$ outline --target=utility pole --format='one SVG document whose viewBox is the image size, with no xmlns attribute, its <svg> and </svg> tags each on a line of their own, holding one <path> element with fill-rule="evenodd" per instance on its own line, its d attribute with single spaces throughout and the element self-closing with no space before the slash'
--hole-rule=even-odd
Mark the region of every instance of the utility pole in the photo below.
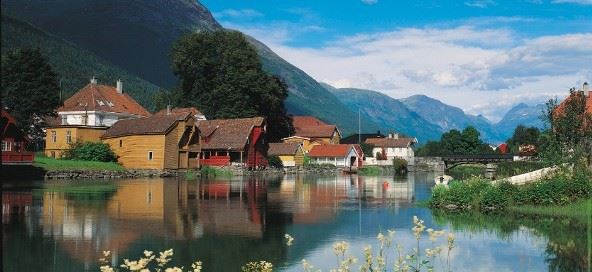
<svg viewBox="0 0 592 272">
<path fill-rule="evenodd" d="M 361 144 L 361 117 L 360 108 L 358 108 L 358 144 Z"/>
</svg>

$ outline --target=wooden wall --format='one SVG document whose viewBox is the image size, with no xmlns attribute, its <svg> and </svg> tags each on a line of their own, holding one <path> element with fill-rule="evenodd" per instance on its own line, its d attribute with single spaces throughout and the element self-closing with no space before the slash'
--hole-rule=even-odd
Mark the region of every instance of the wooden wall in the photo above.
<svg viewBox="0 0 592 272">
<path fill-rule="evenodd" d="M 103 141 L 111 146 L 112 149 L 118 157 L 118 162 L 128 169 L 165 169 L 165 135 L 133 135 L 131 136 L 127 136 L 104 139 Z M 153 160 L 148 160 L 148 151 L 153 151 Z M 172 149 L 176 152 L 178 148 Z M 120 148 L 120 140 L 122 141 Z"/>
<path fill-rule="evenodd" d="M 71 136 L 72 142 L 78 141 L 79 142 L 96 142 L 100 141 L 100 137 L 106 132 L 106 128 L 102 127 L 98 128 L 88 127 L 65 127 L 57 127 L 47 128 L 46 133 L 46 137 L 45 144 L 46 142 L 45 152 L 44 152 L 47 156 L 51 156 L 51 152 L 54 152 L 57 158 L 61 157 L 62 153 L 69 148 L 69 144 L 66 141 L 66 135 L 67 131 L 71 131 Z M 54 130 L 56 133 L 56 139 L 57 137 L 55 144 L 52 140 L 52 133 Z"/>
</svg>

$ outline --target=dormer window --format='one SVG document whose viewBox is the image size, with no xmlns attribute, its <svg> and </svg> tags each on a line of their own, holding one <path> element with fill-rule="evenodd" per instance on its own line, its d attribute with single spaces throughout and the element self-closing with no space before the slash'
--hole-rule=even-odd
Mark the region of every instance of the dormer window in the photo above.
<svg viewBox="0 0 592 272">
<path fill-rule="evenodd" d="M 67 125 L 67 116 L 63 115 L 61 118 L 61 124 L 63 125 Z"/>
<path fill-rule="evenodd" d="M 106 104 L 104 102 L 100 100 L 96 100 L 97 102 L 100 106 L 104 106 Z"/>
<path fill-rule="evenodd" d="M 107 101 L 107 103 L 110 107 L 114 107 L 114 105 L 111 101 Z"/>
</svg>

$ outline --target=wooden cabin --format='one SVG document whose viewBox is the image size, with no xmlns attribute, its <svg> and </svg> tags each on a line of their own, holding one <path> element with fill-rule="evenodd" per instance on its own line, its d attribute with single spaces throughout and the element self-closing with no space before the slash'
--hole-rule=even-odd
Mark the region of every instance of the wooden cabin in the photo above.
<svg viewBox="0 0 592 272">
<path fill-rule="evenodd" d="M 336 125 L 330 125 L 312 116 L 292 116 L 295 131 L 294 135 L 282 139 L 283 142 L 288 143 L 301 143 L 306 154 L 316 145 L 333 144 L 340 144 L 341 134 Z"/>
<path fill-rule="evenodd" d="M 100 141 L 100 138 L 108 128 L 120 120 L 143 118 L 151 114 L 130 96 L 123 91 L 123 84 L 118 79 L 116 87 L 98 84 L 94 77 L 91 82 L 77 92 L 65 101 L 61 107 L 57 109 L 58 117 L 46 129 L 45 154 L 50 157 L 61 157 L 64 151 L 69 148 L 70 144 L 77 141 Z"/>
<path fill-rule="evenodd" d="M 180 114 L 156 115 L 145 118 L 125 120 L 120 120 L 107 130 L 102 137 L 103 142 L 108 143 L 118 157 L 118 162 L 128 169 L 179 169 L 198 168 L 200 148 L 199 137 L 195 119 L 190 112 Z"/>
<path fill-rule="evenodd" d="M 266 120 L 262 117 L 254 117 L 251 118 L 204 120 L 198 122 L 198 127 L 202 136 L 202 150 L 200 160 L 201 165 L 210 166 L 223 166 L 236 165 L 249 168 L 259 168 L 266 167 L 268 163 L 266 158 L 267 144 L 265 137 L 266 129 Z"/>
<path fill-rule="evenodd" d="M 5 110 L 3 108 L 1 111 L 0 123 L 1 137 L 1 165 L 22 164 L 32 164 L 34 159 L 34 153 L 32 152 L 26 151 L 26 147 L 30 140 L 24 132 L 17 127 L 15 119 Z"/>
<path fill-rule="evenodd" d="M 350 168 L 355 168 L 363 166 L 363 154 L 362 150 L 359 145 L 351 144 L 334 144 L 332 145 L 328 144 L 326 145 L 320 145 L 314 146 L 311 150 L 308 155 L 312 160 L 313 163 L 320 164 L 331 164 L 337 167 Z"/>
<path fill-rule="evenodd" d="M 304 151 L 300 143 L 293 143 L 287 142 L 289 143 L 270 143 L 267 153 L 268 156 L 278 156 L 281 161 L 284 167 L 291 167 L 302 166 L 304 162 Z"/>
</svg>

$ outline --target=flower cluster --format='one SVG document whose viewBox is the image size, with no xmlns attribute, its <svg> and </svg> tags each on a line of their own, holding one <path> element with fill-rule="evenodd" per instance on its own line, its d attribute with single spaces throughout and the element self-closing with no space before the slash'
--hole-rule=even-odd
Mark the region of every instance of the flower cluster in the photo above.
<svg viewBox="0 0 592 272">
<path fill-rule="evenodd" d="M 250 262 L 243 266 L 241 270 L 243 271 L 241 272 L 272 272 L 273 265 L 269 262 L 263 261 L 260 261 L 256 262 Z"/>
<path fill-rule="evenodd" d="M 286 244 L 287 246 L 291 246 L 293 243 L 294 239 L 291 235 L 287 234 L 284 235 L 284 236 L 286 240 Z"/>
</svg>

